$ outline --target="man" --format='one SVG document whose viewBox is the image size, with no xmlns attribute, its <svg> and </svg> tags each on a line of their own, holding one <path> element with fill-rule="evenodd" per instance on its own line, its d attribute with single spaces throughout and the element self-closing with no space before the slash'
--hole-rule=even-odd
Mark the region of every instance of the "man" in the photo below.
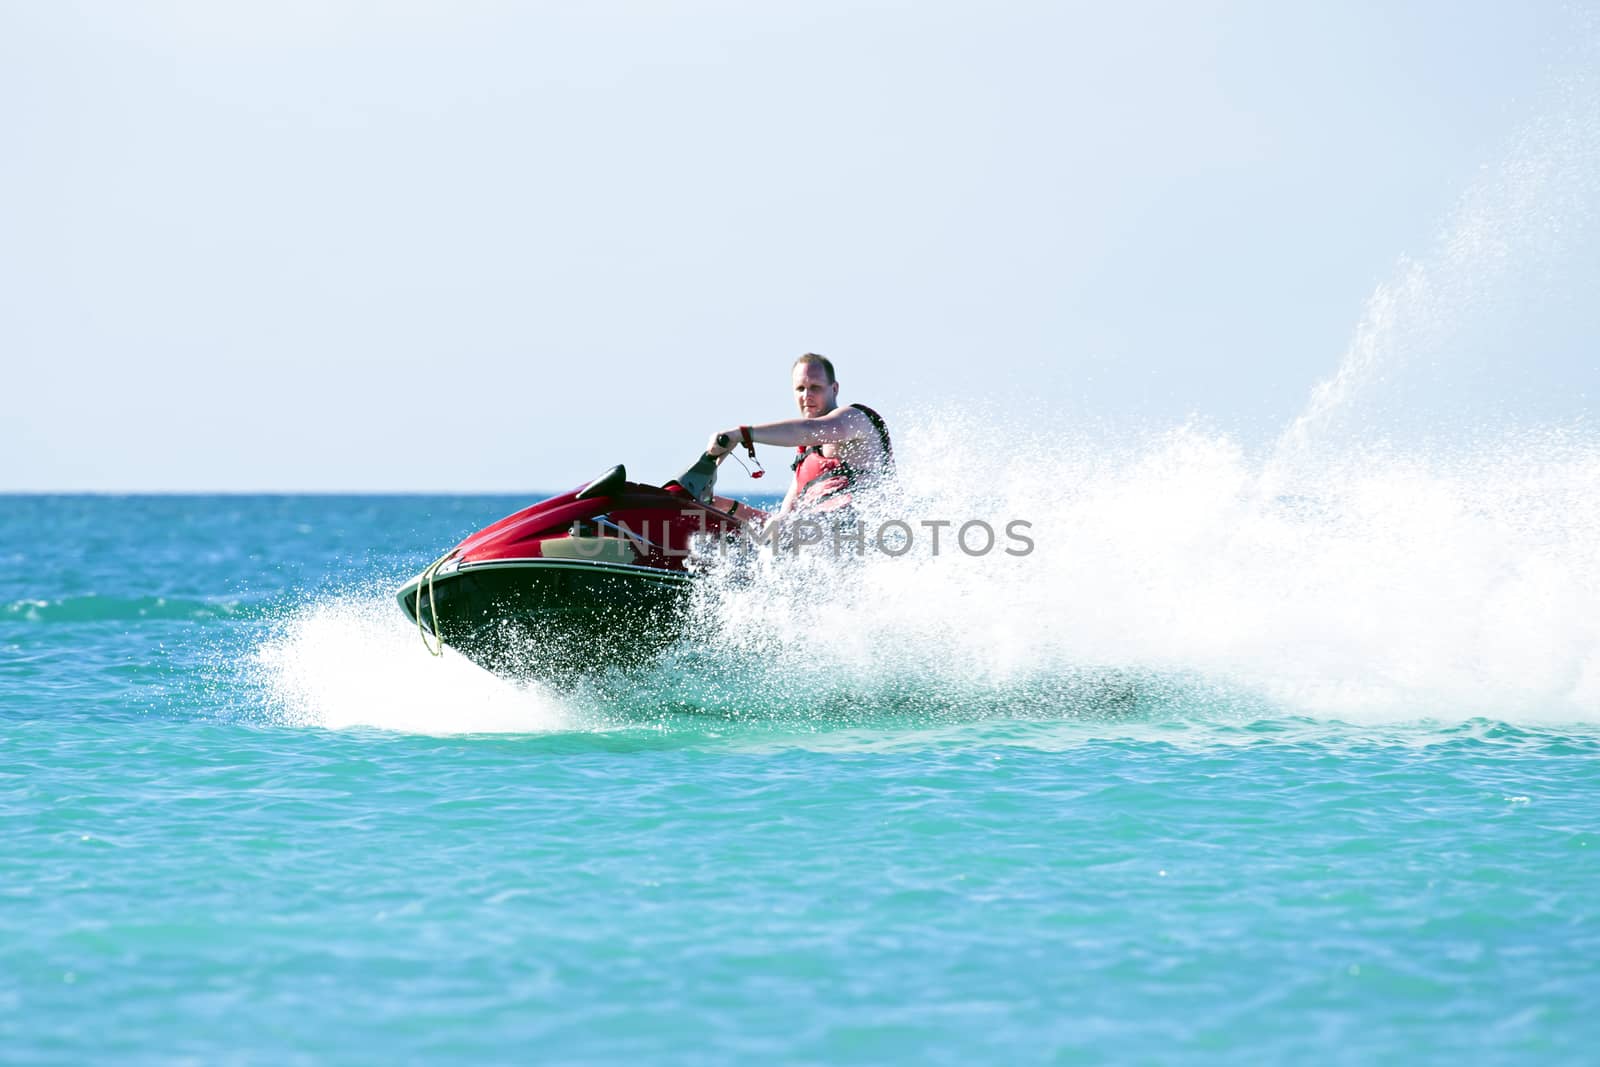
<svg viewBox="0 0 1600 1067">
<path fill-rule="evenodd" d="M 778 514 L 816 514 L 848 507 L 857 492 L 880 484 L 894 475 L 894 461 L 889 433 L 880 415 L 864 405 L 838 406 L 839 385 L 830 360 L 816 353 L 805 353 L 792 364 L 792 385 L 801 418 L 729 429 L 713 435 L 707 451 L 716 457 L 738 446 L 756 443 L 797 448 L 793 466 L 795 476 Z M 725 508 L 739 506 L 720 497 L 715 503 Z"/>
</svg>

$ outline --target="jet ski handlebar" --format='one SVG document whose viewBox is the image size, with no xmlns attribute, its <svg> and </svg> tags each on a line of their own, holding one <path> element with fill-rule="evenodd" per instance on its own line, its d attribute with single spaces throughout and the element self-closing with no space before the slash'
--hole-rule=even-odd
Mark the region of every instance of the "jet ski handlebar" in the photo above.
<svg viewBox="0 0 1600 1067">
<path fill-rule="evenodd" d="M 668 485 L 675 483 L 688 493 L 692 498 L 704 502 L 709 502 L 712 498 L 719 466 L 726 453 L 714 457 L 706 451 L 693 464 Z M 718 443 L 723 443 L 720 438 L 727 435 L 720 435 Z"/>
<path fill-rule="evenodd" d="M 732 439 L 728 433 L 719 433 L 715 439 L 716 447 L 729 450 L 713 456 L 707 451 L 696 462 L 674 481 L 679 486 L 690 494 L 693 498 L 705 503 L 711 503 L 719 464 L 731 453 Z M 751 471 L 746 467 L 752 478 L 761 478 L 765 473 L 757 457 L 749 427 L 741 427 L 741 442 L 747 451 L 756 469 Z"/>
</svg>

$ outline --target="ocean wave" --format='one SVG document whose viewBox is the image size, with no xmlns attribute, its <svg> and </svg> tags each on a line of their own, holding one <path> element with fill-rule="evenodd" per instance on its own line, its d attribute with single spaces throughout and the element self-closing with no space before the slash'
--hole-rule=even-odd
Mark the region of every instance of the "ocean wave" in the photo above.
<svg viewBox="0 0 1600 1067">
<path fill-rule="evenodd" d="M 241 600 L 153 596 L 128 597 L 104 596 L 91 593 L 50 599 L 28 598 L 13 601 L 0 607 L 0 620 L 40 624 L 76 623 L 114 621 L 203 620 L 236 618 L 245 615 L 252 608 Z"/>
</svg>

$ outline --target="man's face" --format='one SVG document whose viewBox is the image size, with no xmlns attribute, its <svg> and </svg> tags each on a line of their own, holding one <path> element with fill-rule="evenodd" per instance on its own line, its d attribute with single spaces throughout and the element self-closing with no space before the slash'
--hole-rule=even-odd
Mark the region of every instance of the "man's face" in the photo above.
<svg viewBox="0 0 1600 1067">
<path fill-rule="evenodd" d="M 793 373 L 793 384 L 798 408 L 805 418 L 815 418 L 832 411 L 836 405 L 838 386 L 836 382 L 829 384 L 826 373 L 820 365 L 808 362 L 795 365 Z"/>
</svg>

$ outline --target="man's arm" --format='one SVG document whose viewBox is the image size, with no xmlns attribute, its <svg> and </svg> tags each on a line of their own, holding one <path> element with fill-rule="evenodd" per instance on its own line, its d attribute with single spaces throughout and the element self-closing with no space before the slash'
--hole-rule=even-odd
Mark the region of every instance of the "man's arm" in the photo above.
<svg viewBox="0 0 1600 1067">
<path fill-rule="evenodd" d="M 873 431 L 870 422 L 863 413 L 852 407 L 838 409 L 820 417 L 784 420 L 750 427 L 752 438 L 756 443 L 785 447 L 796 447 L 844 442 L 861 438 Z M 708 451 L 717 456 L 739 445 L 740 439 L 740 427 L 720 432 L 728 437 L 729 446 L 718 446 L 715 433 Z"/>
<path fill-rule="evenodd" d="M 712 496 L 711 505 L 715 508 L 734 516 L 747 525 L 761 526 L 767 519 L 770 514 L 763 510 L 730 498 L 718 496 Z"/>
</svg>

